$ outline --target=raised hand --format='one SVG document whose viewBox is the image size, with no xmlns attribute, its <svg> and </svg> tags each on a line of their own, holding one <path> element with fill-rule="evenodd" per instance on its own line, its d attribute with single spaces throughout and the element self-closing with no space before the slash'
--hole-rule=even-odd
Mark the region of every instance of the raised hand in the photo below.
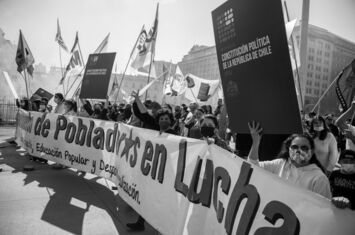
<svg viewBox="0 0 355 235">
<path fill-rule="evenodd" d="M 261 124 L 255 121 L 252 121 L 248 123 L 248 125 L 253 142 L 254 143 L 260 143 L 260 142 L 262 135 L 263 128 L 259 125 Z"/>
</svg>

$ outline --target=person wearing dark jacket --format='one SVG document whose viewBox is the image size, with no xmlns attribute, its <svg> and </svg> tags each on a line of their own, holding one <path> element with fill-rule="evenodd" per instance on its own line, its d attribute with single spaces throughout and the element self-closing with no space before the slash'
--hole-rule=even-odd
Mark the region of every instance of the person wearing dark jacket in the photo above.
<svg viewBox="0 0 355 235">
<path fill-rule="evenodd" d="M 132 91 L 132 95 L 136 101 L 133 104 L 133 110 L 134 114 L 138 117 L 143 124 L 143 128 L 160 131 L 160 133 L 177 134 L 175 130 L 172 127 L 174 120 L 173 114 L 167 109 L 162 109 L 151 111 L 155 114 L 154 117 L 148 113 L 148 109 L 141 101 L 139 97 L 139 91 Z M 141 231 L 145 230 L 145 224 L 144 226 L 145 221 L 143 217 L 139 216 L 137 221 L 134 223 L 128 223 L 126 226 L 133 231 Z M 156 106 L 151 108 L 156 108 Z"/>
<path fill-rule="evenodd" d="M 108 120 L 108 115 L 107 117 L 108 109 L 108 101 L 107 99 L 103 106 L 103 104 L 102 103 L 98 103 L 94 104 L 94 106 L 93 110 L 90 104 L 87 100 L 83 100 L 82 103 L 83 103 L 83 107 L 87 113 L 88 113 L 91 118 L 103 120 Z"/>
</svg>

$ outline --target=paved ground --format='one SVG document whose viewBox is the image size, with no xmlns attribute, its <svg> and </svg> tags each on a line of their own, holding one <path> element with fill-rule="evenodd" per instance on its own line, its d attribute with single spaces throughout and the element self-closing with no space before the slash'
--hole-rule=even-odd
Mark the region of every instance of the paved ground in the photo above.
<svg viewBox="0 0 355 235">
<path fill-rule="evenodd" d="M 0 128 L 0 166 L 3 170 L 0 174 L 0 234 L 9 235 L 16 234 L 96 234 L 159 234 L 152 227 L 146 224 L 146 230 L 142 232 L 130 232 L 126 230 L 125 224 L 136 220 L 137 215 L 111 188 L 113 184 L 108 181 L 90 174 L 83 177 L 77 174 L 74 169 L 55 170 L 51 168 L 50 164 L 43 164 L 30 161 L 21 149 L 6 142 L 14 132 L 14 128 Z M 35 167 L 34 171 L 23 171 L 23 167 L 29 163 Z"/>
</svg>

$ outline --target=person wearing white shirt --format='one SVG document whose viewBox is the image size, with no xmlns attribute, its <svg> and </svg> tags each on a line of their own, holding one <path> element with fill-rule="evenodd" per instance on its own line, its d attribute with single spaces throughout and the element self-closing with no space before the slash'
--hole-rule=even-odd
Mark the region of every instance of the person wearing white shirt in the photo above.
<svg viewBox="0 0 355 235">
<path fill-rule="evenodd" d="M 325 121 L 322 116 L 317 116 L 311 121 L 310 133 L 314 141 L 315 145 L 315 153 L 319 162 L 320 162 L 323 168 L 329 176 L 331 172 L 332 172 L 339 157 L 339 153 L 337 147 L 337 143 L 336 139 L 327 126 Z"/>
<path fill-rule="evenodd" d="M 262 129 L 259 123 L 253 122 L 248 124 L 253 141 L 251 149 L 248 156 L 248 161 L 264 169 L 277 175 L 291 184 L 297 187 L 309 190 L 329 199 L 331 198 L 331 193 L 329 180 L 322 170 L 321 166 L 316 157 L 314 150 L 315 149 L 313 138 L 306 134 L 295 134 L 290 136 L 284 143 L 283 148 L 279 155 L 279 158 L 271 161 L 259 161 L 259 154 L 258 150 L 260 144 Z"/>
</svg>

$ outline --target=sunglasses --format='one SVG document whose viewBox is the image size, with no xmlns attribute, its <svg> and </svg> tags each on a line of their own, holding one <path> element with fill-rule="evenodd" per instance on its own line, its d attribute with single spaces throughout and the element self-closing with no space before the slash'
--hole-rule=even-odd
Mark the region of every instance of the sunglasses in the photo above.
<svg viewBox="0 0 355 235">
<path fill-rule="evenodd" d="M 308 152 L 310 149 L 311 148 L 305 145 L 300 146 L 296 145 L 291 145 L 290 148 L 291 150 L 295 151 L 299 149 L 304 152 Z"/>
</svg>

